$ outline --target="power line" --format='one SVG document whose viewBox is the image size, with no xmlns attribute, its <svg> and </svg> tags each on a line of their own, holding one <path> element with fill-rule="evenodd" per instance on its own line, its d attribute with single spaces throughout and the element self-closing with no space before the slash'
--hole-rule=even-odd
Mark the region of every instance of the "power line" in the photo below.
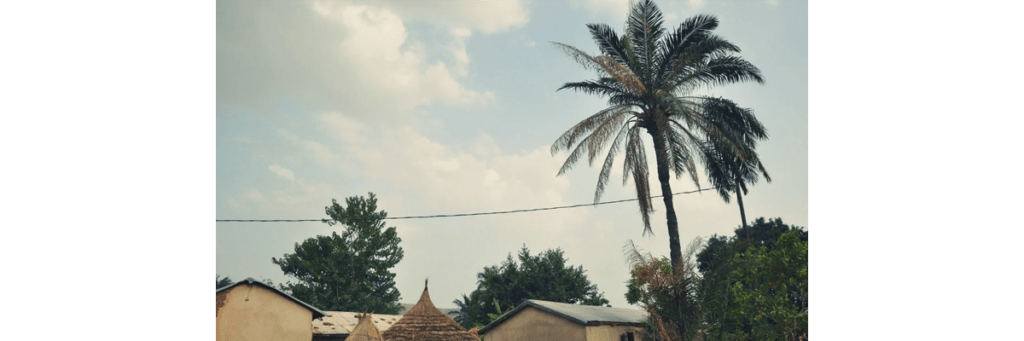
<svg viewBox="0 0 1024 341">
<path fill-rule="evenodd" d="M 485 212 L 472 213 L 450 214 L 429 215 L 394 217 L 388 217 L 381 220 L 416 219 L 439 218 L 459 217 L 518 213 L 581 207 L 618 203 L 639 200 L 638 199 L 627 199 L 588 204 L 583 204 L 527 209 L 503 211 Z M 331 219 L 296 219 L 292 220 L 216 220 L 216 222 L 323 222 L 327 222 Z M 710 190 L 715 188 L 710 188 L 691 191 L 673 193 L 673 195 L 690 194 Z M 352 220 L 367 220 L 376 218 L 361 218 L 359 219 L 349 219 Z M 662 194 L 657 196 L 650 196 L 654 198 L 662 197 Z"/>
</svg>

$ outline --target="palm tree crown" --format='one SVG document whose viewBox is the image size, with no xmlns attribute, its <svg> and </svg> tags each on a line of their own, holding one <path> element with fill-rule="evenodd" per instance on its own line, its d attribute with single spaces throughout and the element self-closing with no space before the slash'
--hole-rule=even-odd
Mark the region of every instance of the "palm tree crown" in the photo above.
<svg viewBox="0 0 1024 341">
<path fill-rule="evenodd" d="M 640 134 L 645 130 L 653 139 L 658 176 L 666 206 L 673 264 L 678 262 L 681 255 L 669 180 L 669 170 L 679 178 L 686 174 L 699 186 L 695 159 L 704 157 L 704 151 L 714 144 L 721 152 L 746 158 L 743 134 L 736 132 L 728 122 L 744 121 L 743 112 L 733 102 L 719 98 L 693 95 L 694 90 L 745 81 L 763 82 L 760 71 L 749 62 L 733 54 L 741 51 L 739 47 L 712 33 L 718 25 L 717 17 L 707 15 L 698 15 L 685 20 L 673 31 L 666 34 L 661 12 L 652 1 L 646 0 L 632 6 L 624 34 L 620 36 L 606 24 L 587 24 L 588 29 L 600 50 L 600 55 L 591 55 L 577 48 L 561 43 L 552 43 L 584 67 L 597 73 L 597 79 L 565 83 L 559 90 L 568 89 L 609 98 L 608 107 L 579 122 L 555 141 L 550 149 L 553 155 L 562 150 L 572 150 L 557 175 L 562 175 L 585 156 L 591 166 L 610 141 L 599 176 L 594 200 L 598 202 L 608 181 L 614 159 L 625 146 L 623 185 L 632 177 L 639 203 L 645 234 L 651 231 L 649 215 L 653 210 L 650 197 L 648 161 Z"/>
</svg>

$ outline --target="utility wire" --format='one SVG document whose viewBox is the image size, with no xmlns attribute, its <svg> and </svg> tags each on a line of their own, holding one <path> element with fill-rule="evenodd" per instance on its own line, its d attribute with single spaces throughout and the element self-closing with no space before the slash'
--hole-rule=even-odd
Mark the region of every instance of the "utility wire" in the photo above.
<svg viewBox="0 0 1024 341">
<path fill-rule="evenodd" d="M 638 199 L 627 199 L 588 204 L 582 204 L 563 206 L 516 210 L 488 212 L 453 214 L 429 215 L 414 216 L 394 217 L 388 217 L 380 220 L 395 219 L 393 220 L 404 219 L 448 218 L 451 217 L 459 217 L 504 214 L 529 212 L 571 208 L 626 202 L 639 200 Z M 323 222 L 325 223 L 332 219 L 297 219 L 293 220 L 216 220 L 216 222 Z M 673 195 L 686 194 L 690 194 L 710 190 L 715 188 L 710 188 L 706 189 L 699 189 L 694 191 L 690 191 L 673 193 Z M 378 218 L 355 218 L 347 220 L 363 220 L 376 219 Z M 657 196 L 650 196 L 654 198 L 662 197 L 662 194 Z"/>
</svg>

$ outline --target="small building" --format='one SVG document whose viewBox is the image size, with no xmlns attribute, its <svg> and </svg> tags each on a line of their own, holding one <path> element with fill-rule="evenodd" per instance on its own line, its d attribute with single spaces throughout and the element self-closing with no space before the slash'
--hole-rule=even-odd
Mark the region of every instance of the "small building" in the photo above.
<svg viewBox="0 0 1024 341">
<path fill-rule="evenodd" d="M 478 331 L 489 341 L 565 340 L 584 341 L 639 341 L 641 333 L 646 327 L 647 313 L 642 310 L 579 305 L 538 300 L 527 300 Z"/>
<path fill-rule="evenodd" d="M 393 325 L 387 330 L 383 331 L 382 335 L 386 341 L 479 341 L 479 339 L 456 322 L 450 317 L 436 308 L 431 301 L 425 283 L 425 288 L 418 302 L 410 309 Z"/>
<path fill-rule="evenodd" d="M 336 311 L 326 311 L 327 315 L 319 318 L 312 321 L 313 334 L 312 341 L 333 341 L 352 340 L 347 339 L 353 332 L 359 323 L 362 323 L 361 317 L 364 313 Z M 369 319 L 378 332 L 382 332 L 388 329 L 402 317 L 398 315 L 393 315 L 373 314 Z"/>
<path fill-rule="evenodd" d="M 312 337 L 312 320 L 322 317 L 325 313 L 305 303 L 270 286 L 250 278 L 216 290 L 216 341 L 262 341 L 309 341 Z"/>
</svg>

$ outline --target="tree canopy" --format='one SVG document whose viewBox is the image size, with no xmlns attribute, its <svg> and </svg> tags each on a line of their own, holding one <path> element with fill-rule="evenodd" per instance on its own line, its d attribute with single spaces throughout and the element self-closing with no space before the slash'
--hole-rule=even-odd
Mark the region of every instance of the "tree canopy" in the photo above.
<svg viewBox="0 0 1024 341">
<path fill-rule="evenodd" d="M 534 256 L 530 255 L 529 249 L 524 245 L 518 255 L 518 262 L 509 254 L 508 258 L 499 265 L 485 267 L 483 272 L 478 273 L 478 286 L 469 296 L 463 294 L 463 299 L 453 301 L 460 308 L 455 320 L 467 328 L 484 325 L 492 321 L 487 315 L 506 312 L 527 299 L 533 299 L 557 302 L 597 306 L 608 305 L 609 302 L 588 279 L 582 266 L 568 266 L 562 249 L 549 249 Z"/>
<path fill-rule="evenodd" d="M 389 270 L 405 257 L 395 227 L 385 227 L 386 211 L 378 211 L 376 196 L 370 192 L 368 197 L 348 197 L 344 207 L 332 198 L 332 205 L 326 207 L 326 213 L 332 218 L 326 222 L 330 225 L 340 224 L 345 227 L 341 234 L 334 232 L 329 236 L 319 235 L 296 244 L 294 253 L 285 255 L 281 258 L 272 258 L 273 263 L 280 266 L 283 272 L 298 281 L 280 285 L 280 289 L 303 301 L 321 309 L 339 311 L 365 311 L 383 314 L 397 314 L 401 307 L 398 303 L 400 294 L 395 286 L 395 274 Z"/>
</svg>

